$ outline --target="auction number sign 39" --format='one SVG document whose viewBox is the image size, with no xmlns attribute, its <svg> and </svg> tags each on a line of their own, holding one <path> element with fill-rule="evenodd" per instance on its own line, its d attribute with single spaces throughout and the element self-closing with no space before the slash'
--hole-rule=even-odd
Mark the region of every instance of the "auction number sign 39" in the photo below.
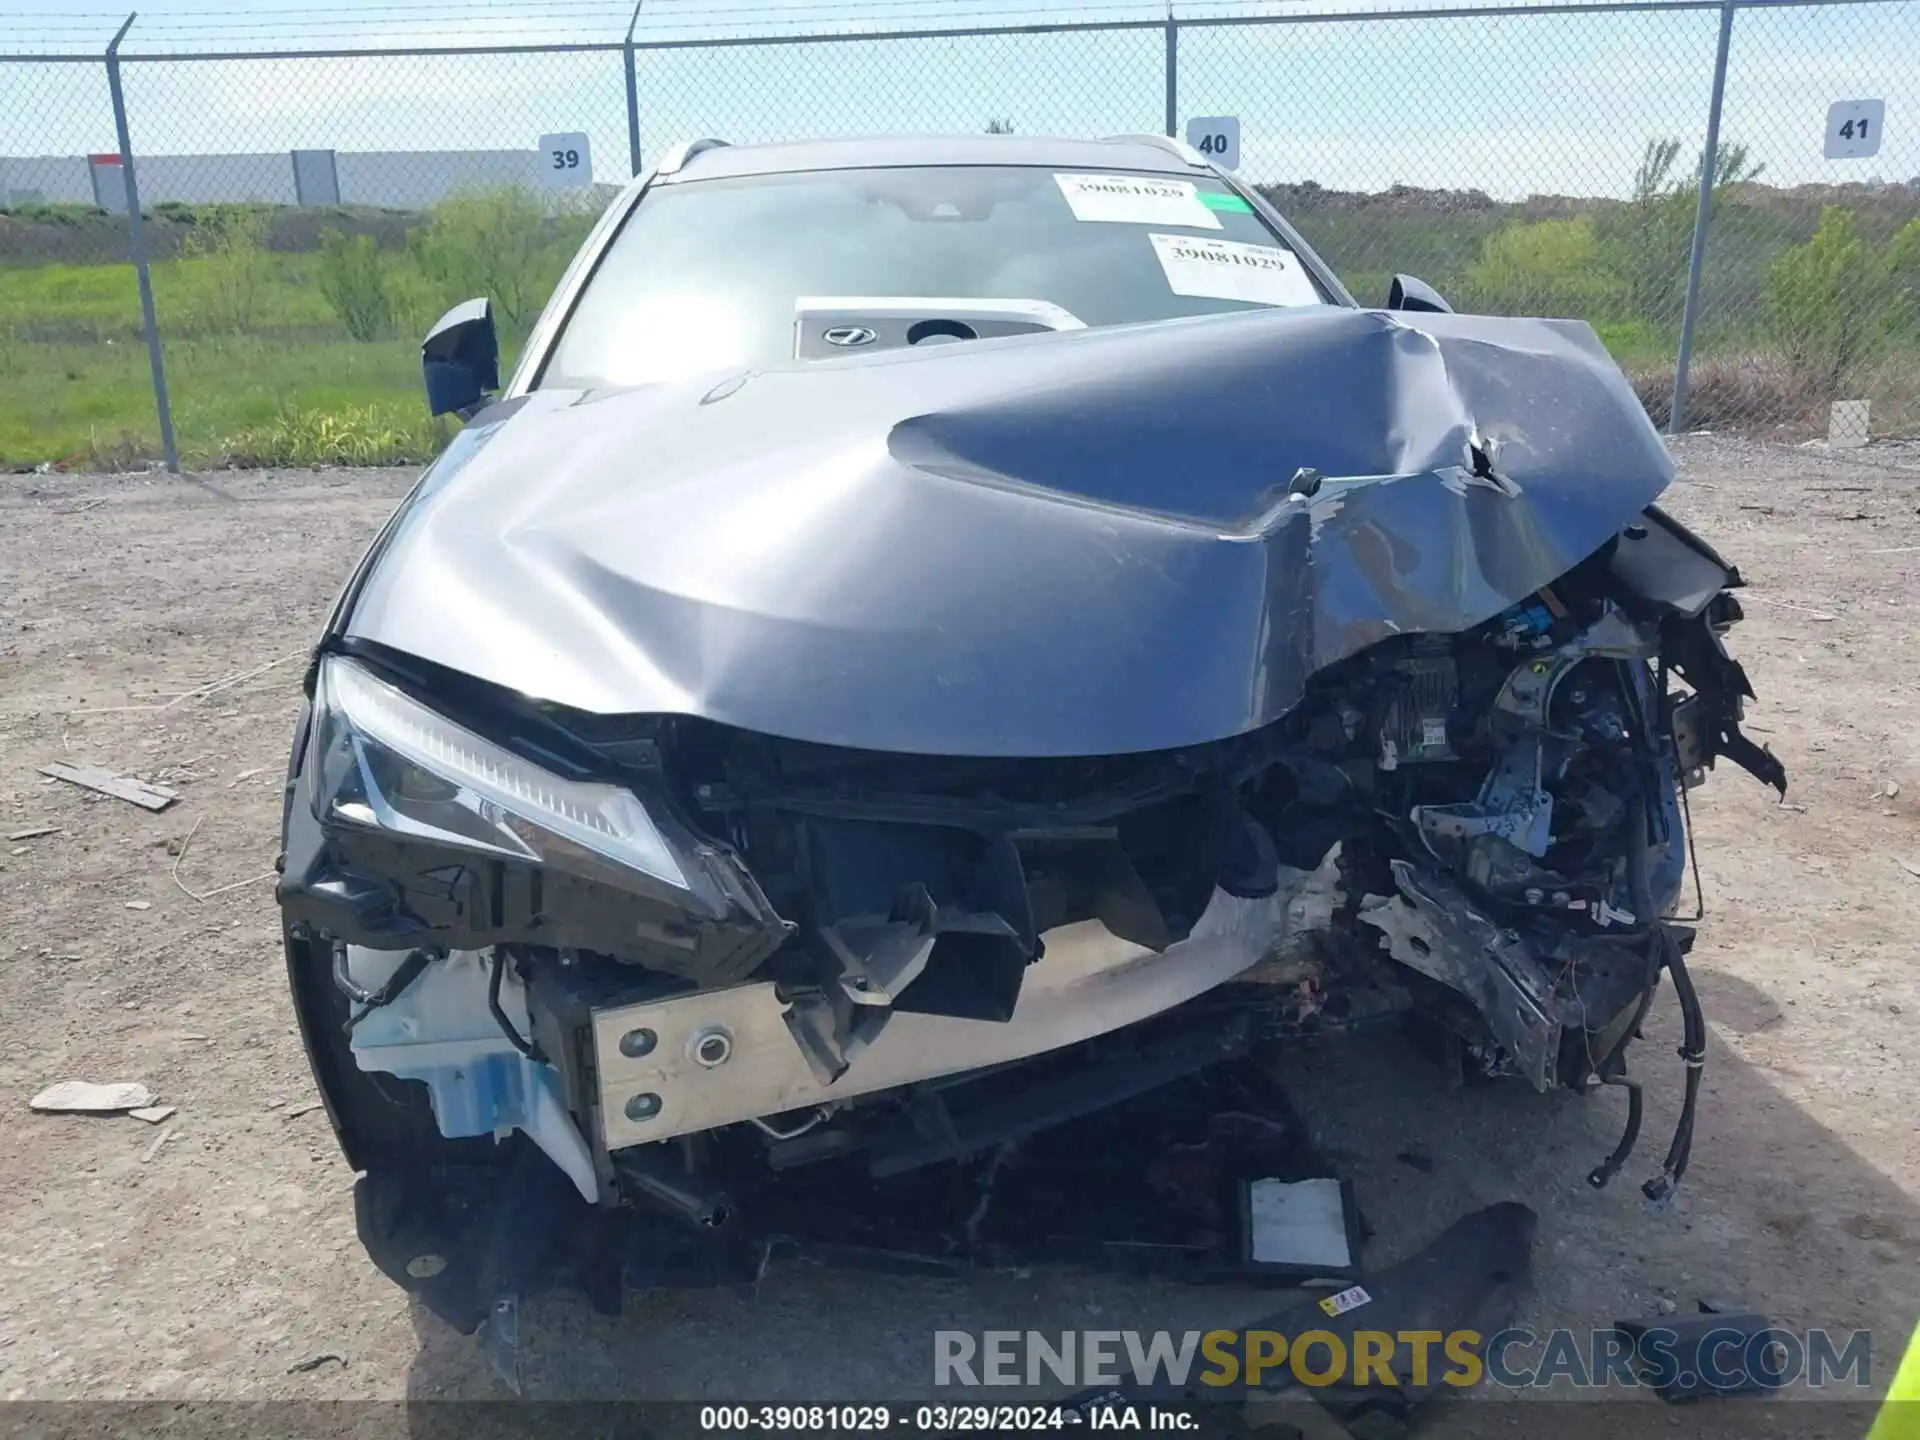
<svg viewBox="0 0 1920 1440">
<path fill-rule="evenodd" d="M 566 188 L 585 187 L 594 184 L 588 136 L 585 132 L 566 132 L 542 135 L 538 143 L 536 173 L 539 184 L 546 188 Z"/>
</svg>

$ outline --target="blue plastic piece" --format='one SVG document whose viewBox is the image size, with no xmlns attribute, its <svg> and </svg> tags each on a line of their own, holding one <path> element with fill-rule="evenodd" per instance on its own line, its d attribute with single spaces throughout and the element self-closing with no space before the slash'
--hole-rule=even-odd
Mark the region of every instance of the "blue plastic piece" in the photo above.
<svg viewBox="0 0 1920 1440">
<path fill-rule="evenodd" d="M 478 1056 L 466 1063 L 393 1073 L 426 1083 L 439 1130 L 446 1138 L 463 1138 L 493 1134 L 505 1128 L 529 1128 L 532 1117 L 532 1092 L 537 1087 L 551 1082 L 551 1072 L 514 1052 Z"/>
<path fill-rule="evenodd" d="M 1502 618 L 1502 637 L 1510 643 L 1529 642 L 1550 634 L 1553 626 L 1553 618 L 1544 605 L 1537 602 L 1526 602 L 1507 611 Z"/>
</svg>

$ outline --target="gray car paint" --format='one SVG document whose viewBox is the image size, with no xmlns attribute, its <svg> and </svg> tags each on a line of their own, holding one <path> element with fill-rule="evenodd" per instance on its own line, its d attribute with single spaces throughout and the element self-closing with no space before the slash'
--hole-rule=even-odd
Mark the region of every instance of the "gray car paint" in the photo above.
<svg viewBox="0 0 1920 1440">
<path fill-rule="evenodd" d="M 1028 165 L 1057 169 L 1122 169 L 1183 176 L 1216 173 L 1204 160 L 1197 164 L 1159 137 L 1117 137 L 1110 139 L 1080 139 L 1040 136 L 974 134 L 853 137 L 705 147 L 671 174 L 675 182 L 809 171 L 905 166 Z"/>
<path fill-rule="evenodd" d="M 383 539 L 345 619 L 345 631 L 526 694 L 595 713 L 679 713 L 800 740 L 897 752 L 1035 757 L 1141 752 L 1208 742 L 1268 724 L 1294 705 L 1312 673 L 1397 632 L 1456 632 L 1493 616 L 1600 548 L 1667 487 L 1673 465 L 1629 386 L 1588 327 L 1581 323 L 1329 309 L 1263 311 L 896 352 L 608 392 L 532 392 L 436 467 Z M 1303 466 L 1327 477 L 1310 499 L 1286 493 Z M 1472 473 L 1476 439 L 1496 478 Z"/>
</svg>

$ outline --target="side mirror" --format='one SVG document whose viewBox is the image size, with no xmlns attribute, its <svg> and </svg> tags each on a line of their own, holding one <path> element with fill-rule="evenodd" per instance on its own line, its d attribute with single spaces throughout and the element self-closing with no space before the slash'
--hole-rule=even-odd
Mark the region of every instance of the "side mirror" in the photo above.
<svg viewBox="0 0 1920 1440">
<path fill-rule="evenodd" d="M 466 419 L 479 408 L 488 392 L 499 390 L 498 346 L 489 299 L 480 297 L 463 302 L 446 312 L 433 326 L 421 346 L 423 381 L 430 413 L 435 416 L 453 412 Z"/>
<path fill-rule="evenodd" d="M 1452 308 L 1437 290 L 1415 277 L 1404 274 L 1396 274 L 1391 281 L 1385 308 L 1400 311 L 1438 313 L 1452 313 Z"/>
</svg>

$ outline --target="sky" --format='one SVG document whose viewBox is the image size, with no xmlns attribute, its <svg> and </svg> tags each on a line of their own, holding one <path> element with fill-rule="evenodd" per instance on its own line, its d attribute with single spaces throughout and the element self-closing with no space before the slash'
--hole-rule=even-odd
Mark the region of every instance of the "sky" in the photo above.
<svg viewBox="0 0 1920 1440">
<path fill-rule="evenodd" d="M 1467 17 L 1377 18 L 1385 0 L 1298 0 L 1294 3 L 1178 2 L 1178 119 L 1228 114 L 1241 118 L 1243 177 L 1375 191 L 1397 184 L 1484 191 L 1497 197 L 1624 194 L 1649 139 L 1677 137 L 1690 164 L 1705 129 L 1719 16 L 1714 10 L 1557 15 L 1514 9 Z M 891 131 L 976 131 L 998 118 L 1024 133 L 1099 134 L 1162 129 L 1165 91 L 1164 4 L 1120 0 L 1084 6 L 998 0 L 642 0 L 636 68 L 643 162 L 676 139 L 707 134 L 742 140 Z M 328 148 L 346 151 L 532 148 L 543 133 L 586 132 L 596 180 L 624 181 L 629 171 L 623 58 L 617 53 L 219 60 L 138 59 L 122 66 L 136 153 L 197 154 Z M 1722 133 L 1765 164 L 1764 178 L 1785 184 L 1920 178 L 1920 0 L 1743 9 L 1735 19 Z M 632 14 L 627 0 L 335 0 L 323 7 L 283 0 L 139 0 L 140 16 L 122 48 L 130 56 L 181 56 L 218 51 L 620 42 Z M 106 0 L 0 0 L 0 156 L 79 154 L 116 148 L 103 66 L 6 61 L 24 52 L 98 53 L 124 16 Z M 673 48 L 674 41 L 1062 22 L 1146 22 L 1134 30 Z M 1821 149 L 1829 105 L 1867 97 L 1886 101 L 1885 144 L 1874 158 L 1827 160 Z M 1207 24 L 1266 13 L 1297 23 Z"/>
</svg>

